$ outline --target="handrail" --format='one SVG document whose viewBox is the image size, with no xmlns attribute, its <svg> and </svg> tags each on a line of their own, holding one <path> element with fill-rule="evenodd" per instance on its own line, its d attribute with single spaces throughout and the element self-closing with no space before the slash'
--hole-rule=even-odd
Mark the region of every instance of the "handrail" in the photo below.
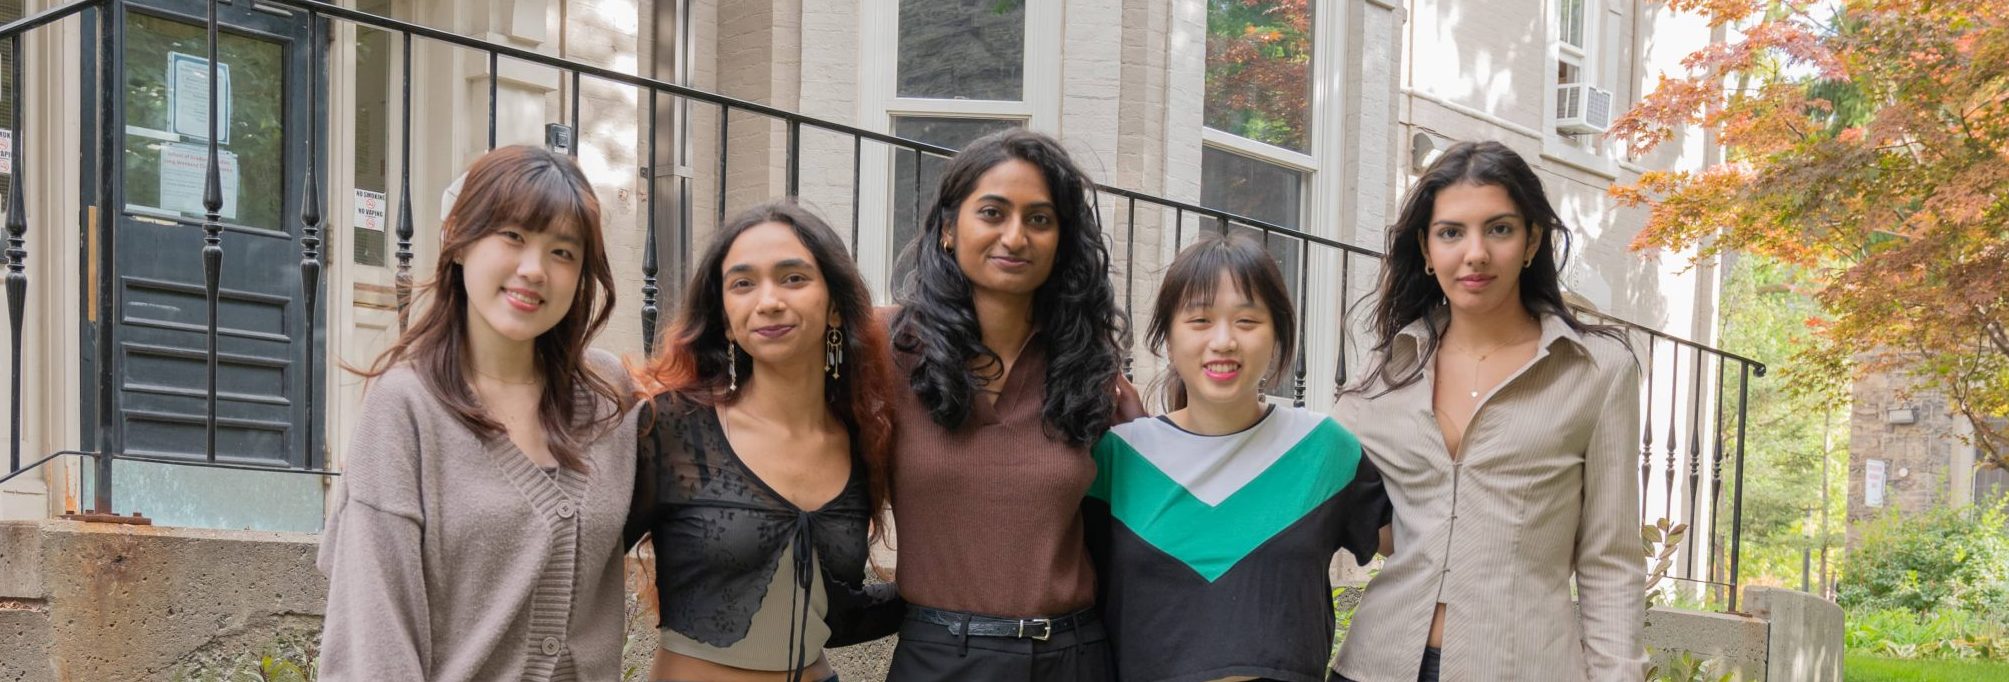
<svg viewBox="0 0 2009 682">
<path fill-rule="evenodd" d="M 78 0 L 68 4 L 43 10 L 37 13 L 0 26 L 0 41 L 33 29 L 66 18 L 83 10 L 102 4 L 106 0 Z"/>
</svg>

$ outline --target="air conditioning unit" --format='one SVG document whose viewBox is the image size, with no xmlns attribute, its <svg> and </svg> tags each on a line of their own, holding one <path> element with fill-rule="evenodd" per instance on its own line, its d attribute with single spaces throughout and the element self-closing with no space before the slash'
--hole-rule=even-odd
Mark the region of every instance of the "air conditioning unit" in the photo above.
<svg viewBox="0 0 2009 682">
<path fill-rule="evenodd" d="M 1581 83 L 1556 86 L 1557 131 L 1569 134 L 1599 134 L 1607 131 L 1611 122 L 1612 92 Z"/>
</svg>

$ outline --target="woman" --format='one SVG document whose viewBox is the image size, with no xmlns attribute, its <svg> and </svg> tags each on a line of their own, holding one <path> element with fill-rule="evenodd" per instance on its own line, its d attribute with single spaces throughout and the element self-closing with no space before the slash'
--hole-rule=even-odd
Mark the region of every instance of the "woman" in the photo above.
<svg viewBox="0 0 2009 682">
<path fill-rule="evenodd" d="M 432 300 L 374 366 L 320 553 L 317 565 L 330 578 L 319 673 L 327 680 L 616 679 L 622 642 L 623 578 L 619 540 L 633 473 L 628 381 L 613 356 L 586 348 L 613 308 L 612 276 L 604 250 L 597 199 L 572 159 L 532 146 L 498 148 L 475 162 L 444 226 L 438 266 L 427 292 Z"/>
<path fill-rule="evenodd" d="M 1629 473 L 1637 434 L 1638 366 L 1619 331 L 1582 324 L 1566 307 L 1558 284 L 1555 241 L 1568 235 L 1531 168 L 1503 144 L 1483 142 L 1456 144 L 1426 170 L 1392 229 L 1372 325 L 1378 335 L 1368 374 L 1342 393 L 1335 416 L 1355 429 L 1368 455 L 1384 475 L 1394 507 L 1396 553 L 1369 585 L 1338 660 L 1337 672 L 1361 682 L 1424 680 L 1641 679 L 1644 567 L 1638 542 L 1637 481 Z"/>
<path fill-rule="evenodd" d="M 1171 363 L 1164 381 L 1168 414 L 1119 424 L 1094 447 L 1097 476 L 1089 497 L 1091 540 L 1105 557 L 1105 609 L 1122 681 L 1257 679 L 1324 682 L 1334 631 L 1329 570 L 1333 554 L 1345 548 L 1363 565 L 1380 549 L 1390 507 L 1379 477 L 1352 434 L 1324 414 L 1266 404 L 1261 390 L 1284 380 L 1294 354 L 1297 323 L 1283 276 L 1269 252 L 1249 237 L 1208 235 L 1184 250 L 1166 271 L 1146 336 L 1152 351 Z"/>
<path fill-rule="evenodd" d="M 896 392 L 893 489 L 900 593 L 911 604 L 890 671 L 889 680 L 1107 680 L 1111 675 L 1106 634 L 1095 611 L 1096 577 L 1083 543 L 1082 500 L 1096 472 L 1088 450 L 1116 418 L 1122 324 L 1108 276 L 1109 258 L 1089 195 L 1090 183 L 1055 140 L 1033 132 L 1012 129 L 976 140 L 950 161 L 920 234 L 905 256 L 913 268 L 890 323 L 896 363 L 904 379 Z"/>
<path fill-rule="evenodd" d="M 903 608 L 890 585 L 864 586 L 868 532 L 886 497 L 887 457 L 892 428 L 888 397 L 892 383 L 883 333 L 871 316 L 869 292 L 838 237 L 820 218 L 791 202 L 775 202 L 751 208 L 726 225 L 698 263 L 677 323 L 665 331 L 661 351 L 640 374 L 651 400 L 643 410 L 636 485 L 626 538 L 651 537 L 660 640 L 649 679 L 706 682 L 835 681 L 821 650 L 884 636 L 897 628 Z"/>
</svg>

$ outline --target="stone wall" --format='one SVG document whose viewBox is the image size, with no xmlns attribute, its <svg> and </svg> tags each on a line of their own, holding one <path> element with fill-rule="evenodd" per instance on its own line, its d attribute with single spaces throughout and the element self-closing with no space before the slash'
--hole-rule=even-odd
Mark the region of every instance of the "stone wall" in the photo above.
<svg viewBox="0 0 2009 682">
<path fill-rule="evenodd" d="M 1907 515 L 1938 507 L 1968 504 L 1973 500 L 1974 447 L 1965 440 L 1972 428 L 1956 413 L 1942 391 L 1927 387 L 1901 371 L 1881 371 L 1861 377 L 1853 384 L 1850 429 L 1850 461 L 1848 491 L 1848 542 L 1853 547 L 1865 522 L 1889 512 Z M 1882 507 L 1871 507 L 1866 498 L 1866 475 L 1871 459 L 1885 463 Z"/>
</svg>

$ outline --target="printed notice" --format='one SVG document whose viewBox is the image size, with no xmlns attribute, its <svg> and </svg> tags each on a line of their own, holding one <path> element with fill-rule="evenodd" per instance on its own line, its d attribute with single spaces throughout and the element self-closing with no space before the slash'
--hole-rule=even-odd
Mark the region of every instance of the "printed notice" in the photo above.
<svg viewBox="0 0 2009 682">
<path fill-rule="evenodd" d="M 13 132 L 8 129 L 0 129 L 0 175 L 7 175 L 11 174 L 13 162 Z"/>
<path fill-rule="evenodd" d="M 159 176 L 159 200 L 157 207 L 171 212 L 200 215 L 207 214 L 203 204 L 208 159 L 207 145 L 182 143 L 161 144 Z M 219 175 L 223 197 L 222 218 L 234 220 L 237 216 L 240 175 L 236 154 L 221 150 L 219 160 Z"/>
<path fill-rule="evenodd" d="M 1864 489 L 1864 498 L 1867 507 L 1878 508 L 1884 507 L 1885 502 L 1886 470 L 1887 465 L 1884 460 L 1874 459 L 1869 459 L 1865 461 Z"/>
<path fill-rule="evenodd" d="M 209 136 L 209 61 L 204 58 L 170 51 L 167 68 L 167 92 L 172 132 L 206 141 Z M 232 107 L 230 69 L 228 64 L 217 64 L 217 77 L 221 85 L 217 95 L 222 110 L 217 122 L 218 144 L 229 144 Z"/>
<path fill-rule="evenodd" d="M 387 198 L 385 193 L 362 189 L 354 189 L 354 227 L 381 232 L 385 232 L 387 215 Z"/>
</svg>

